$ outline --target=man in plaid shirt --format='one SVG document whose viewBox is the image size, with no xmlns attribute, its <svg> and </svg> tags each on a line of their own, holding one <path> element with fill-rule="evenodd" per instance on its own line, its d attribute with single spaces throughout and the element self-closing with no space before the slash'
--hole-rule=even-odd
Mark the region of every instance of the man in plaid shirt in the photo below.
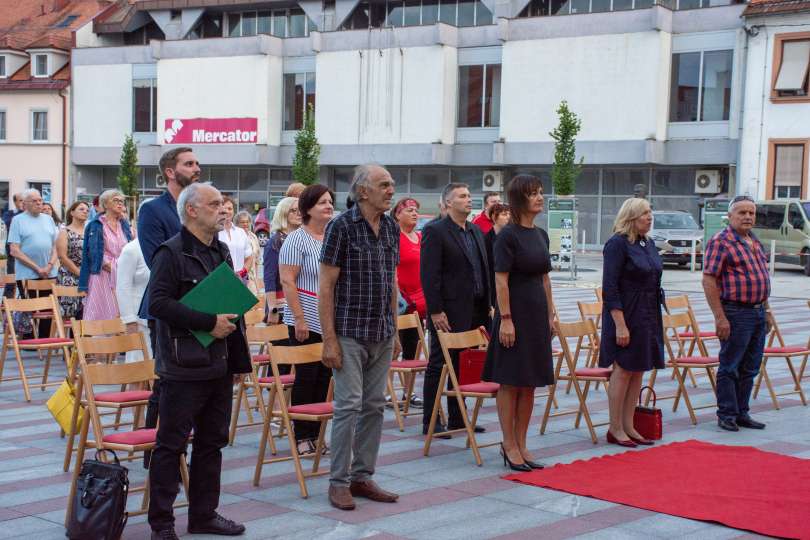
<svg viewBox="0 0 810 540">
<path fill-rule="evenodd" d="M 380 502 L 396 502 L 398 495 L 383 490 L 372 480 L 380 443 L 385 402 L 384 390 L 391 361 L 399 355 L 400 348 L 397 336 L 395 315 L 398 310 L 398 289 L 396 279 L 396 268 L 399 262 L 399 228 L 388 214 L 394 194 L 394 182 L 387 170 L 377 165 L 361 165 L 355 169 L 350 198 L 356 204 L 327 225 L 320 260 L 319 314 L 323 333 L 323 364 L 333 369 L 334 389 L 334 412 L 331 442 L 331 476 L 329 492 L 330 503 L 340 510 L 354 510 L 354 497 L 363 497 Z"/>
<path fill-rule="evenodd" d="M 719 358 L 720 364 L 716 379 L 719 428 L 730 431 L 738 431 L 740 427 L 764 430 L 765 424 L 752 419 L 749 414 L 749 401 L 754 381 L 759 372 L 765 342 L 772 320 L 767 303 L 770 292 L 770 282 L 767 259 L 762 245 L 751 231 L 755 223 L 756 209 L 754 201 L 748 196 L 737 196 L 729 204 L 729 226 L 712 237 L 704 250 L 703 285 L 707 300 L 715 318 L 716 331 L 721 343 Z"/>
</svg>

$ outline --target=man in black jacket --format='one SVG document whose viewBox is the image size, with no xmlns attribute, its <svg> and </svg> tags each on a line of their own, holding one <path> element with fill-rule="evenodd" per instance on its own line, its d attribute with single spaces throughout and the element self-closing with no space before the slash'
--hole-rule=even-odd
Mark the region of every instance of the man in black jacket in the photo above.
<svg viewBox="0 0 810 540">
<path fill-rule="evenodd" d="M 246 528 L 216 513 L 219 502 L 221 463 L 221 449 L 227 445 L 233 384 L 242 374 L 252 371 L 243 320 L 233 325 L 234 314 L 212 315 L 192 310 L 178 301 L 224 261 L 233 266 L 227 246 L 217 239 L 217 233 L 223 229 L 226 217 L 220 192 L 209 184 L 196 183 L 187 187 L 179 196 L 177 208 L 183 226 L 180 232 L 161 245 L 154 254 L 149 288 L 149 312 L 157 318 L 156 370 L 161 380 L 157 442 L 149 467 L 151 494 L 148 514 L 153 540 L 172 540 L 176 538 L 172 506 L 179 490 L 179 464 L 193 428 L 193 449 L 190 472 L 188 532 L 240 536 Z M 193 335 L 191 331 L 207 331 L 216 339 L 205 349 Z"/>
<path fill-rule="evenodd" d="M 423 433 L 426 435 L 438 389 L 439 380 L 444 360 L 436 331 L 460 332 L 490 325 L 490 292 L 489 271 L 483 235 L 478 227 L 466 220 L 472 209 L 471 197 L 467 184 L 451 183 L 445 187 L 442 197 L 447 209 L 447 215 L 428 223 L 422 231 L 420 274 L 429 315 L 429 329 L 431 333 L 429 362 L 424 379 Z M 456 399 L 448 399 L 448 427 L 437 425 L 435 431 L 439 433 L 465 427 Z M 458 371 L 458 355 L 453 354 L 454 367 Z M 483 432 L 484 428 L 475 426 L 476 432 Z"/>
</svg>

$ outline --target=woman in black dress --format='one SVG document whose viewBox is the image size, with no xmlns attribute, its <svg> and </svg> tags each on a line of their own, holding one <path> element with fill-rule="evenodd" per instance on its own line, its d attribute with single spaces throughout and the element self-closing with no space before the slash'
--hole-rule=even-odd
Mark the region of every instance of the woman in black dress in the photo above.
<svg viewBox="0 0 810 540">
<path fill-rule="evenodd" d="M 549 273 L 551 267 L 547 233 L 534 225 L 534 219 L 543 209 L 544 201 L 540 179 L 529 175 L 518 175 L 511 180 L 507 187 L 512 222 L 498 234 L 494 247 L 495 273 L 497 308 L 493 326 L 493 338 L 490 343 L 483 375 L 483 380 L 499 383 L 500 387 L 497 397 L 497 408 L 503 436 L 502 449 L 505 464 L 514 470 L 525 471 L 544 467 L 535 461 L 526 446 L 526 436 L 533 409 L 535 388 L 554 383 L 551 347 L 554 310 Z"/>
<path fill-rule="evenodd" d="M 661 287 L 662 262 L 654 243 L 647 236 L 652 224 L 652 210 L 647 200 L 633 197 L 624 202 L 615 220 L 614 234 L 603 248 L 603 325 L 599 364 L 601 368 L 613 366 L 608 393 L 610 422 L 606 440 L 610 443 L 631 447 L 654 444 L 652 440 L 644 439 L 634 428 L 633 419 L 644 372 L 654 368 L 661 369 L 665 367 L 661 305 L 664 299 Z"/>
</svg>

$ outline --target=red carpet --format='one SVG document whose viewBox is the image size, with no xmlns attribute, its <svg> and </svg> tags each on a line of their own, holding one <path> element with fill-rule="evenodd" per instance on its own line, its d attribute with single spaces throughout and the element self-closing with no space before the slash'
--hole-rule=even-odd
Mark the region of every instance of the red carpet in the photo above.
<svg viewBox="0 0 810 540">
<path fill-rule="evenodd" d="M 810 461 L 742 446 L 726 446 L 691 440 L 654 447 L 643 451 L 633 451 L 553 466 L 547 469 L 507 476 L 506 479 L 692 519 L 718 522 L 728 526 L 777 537 L 810 539 Z"/>
</svg>

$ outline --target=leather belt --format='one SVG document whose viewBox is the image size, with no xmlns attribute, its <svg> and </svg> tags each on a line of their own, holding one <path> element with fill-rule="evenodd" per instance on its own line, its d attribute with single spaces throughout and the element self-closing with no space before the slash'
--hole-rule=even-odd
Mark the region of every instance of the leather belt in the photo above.
<svg viewBox="0 0 810 540">
<path fill-rule="evenodd" d="M 721 300 L 721 304 L 727 305 L 744 308 L 758 309 L 764 306 L 764 302 L 756 303 L 747 303 L 729 300 Z"/>
</svg>

